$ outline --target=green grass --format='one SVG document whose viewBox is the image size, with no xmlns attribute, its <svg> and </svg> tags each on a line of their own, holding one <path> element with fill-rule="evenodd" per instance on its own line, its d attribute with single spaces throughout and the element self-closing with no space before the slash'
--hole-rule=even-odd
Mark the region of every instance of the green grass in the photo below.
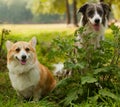
<svg viewBox="0 0 120 107">
<path fill-rule="evenodd" d="M 58 37 L 56 36 L 68 37 L 73 36 L 73 34 L 76 28 L 66 28 L 65 25 L 45 25 L 9 25 L 1 25 L 0 28 L 1 29 L 5 28 L 11 30 L 10 34 L 8 36 L 7 34 L 6 40 L 10 40 L 14 42 L 22 40 L 28 41 L 34 36 L 36 36 L 38 42 L 36 47 L 37 53 L 38 58 L 40 62 L 44 64 L 50 68 L 51 68 L 51 65 L 57 61 L 55 60 L 50 60 L 47 57 L 49 53 L 51 48 L 50 44 L 54 38 Z M 38 102 L 25 102 L 21 101 L 16 94 L 15 90 L 12 87 L 8 76 L 8 72 L 7 67 L 5 71 L 0 71 L 0 107 L 59 107 L 59 105 L 53 101 L 49 100 L 43 99 Z M 108 30 L 106 32 L 106 37 L 111 38 L 112 38 L 111 32 L 112 31 Z M 83 102 L 84 107 L 88 107 L 91 105 L 87 102 L 85 102 L 85 105 Z M 5 44 L 3 47 L 6 54 L 6 51 Z M 82 104 L 80 105 L 83 107 Z M 76 107 L 78 107 L 77 105 Z"/>
<path fill-rule="evenodd" d="M 16 94 L 15 90 L 12 88 L 8 75 L 8 71 L 4 72 L 0 72 L 0 107 L 58 107 L 58 105 L 56 103 L 43 99 L 38 102 L 31 102 L 29 101 L 30 102 L 25 101 L 27 102 L 21 100 Z"/>
<path fill-rule="evenodd" d="M 64 25 L 29 25 L 1 25 L 0 28 L 1 32 L 3 28 L 10 30 L 11 30 L 10 34 L 5 37 L 5 41 L 8 40 L 13 41 L 11 42 L 22 41 L 29 41 L 34 35 L 37 39 L 37 47 L 36 45 L 37 54 L 39 61 L 43 64 L 50 68 L 51 68 L 52 63 L 55 63 L 54 60 L 50 61 L 48 57 L 47 59 L 48 54 L 50 51 L 52 47 L 51 48 L 50 44 L 54 38 L 55 38 L 58 36 L 66 37 L 68 36 L 72 36 L 73 32 L 74 32 L 75 28 L 68 28 Z M 15 91 L 12 87 L 9 79 L 7 67 L 5 65 L 5 71 L 1 71 L 0 69 L 0 107 L 58 107 L 59 105 L 53 101 L 45 100 L 47 99 L 42 99 L 38 102 L 25 102 L 21 101 L 21 99 L 17 96 Z M 6 51 L 5 42 L 3 47 L 4 51 L 4 54 L 6 54 Z M 5 60 L 6 62 L 6 59 Z"/>
<path fill-rule="evenodd" d="M 107 29 L 105 33 L 105 37 L 112 40 L 113 38 L 112 30 L 111 29 Z"/>
</svg>

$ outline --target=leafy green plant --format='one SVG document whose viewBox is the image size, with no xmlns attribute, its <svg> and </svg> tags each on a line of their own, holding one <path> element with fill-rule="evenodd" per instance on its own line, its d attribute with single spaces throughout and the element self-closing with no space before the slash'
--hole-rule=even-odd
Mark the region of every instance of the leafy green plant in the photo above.
<svg viewBox="0 0 120 107">
<path fill-rule="evenodd" d="M 76 107 L 81 105 L 86 101 L 89 105 L 102 106 L 107 106 L 111 107 L 111 105 L 115 105 L 116 106 L 120 105 L 119 100 L 120 102 L 119 94 L 120 96 L 120 58 L 119 60 L 120 54 L 120 30 L 117 26 L 113 25 L 111 25 L 112 32 L 114 36 L 113 40 L 106 39 L 106 40 L 100 42 L 100 48 L 94 49 L 94 46 L 89 43 L 90 39 L 95 37 L 96 36 L 92 33 L 88 34 L 85 38 L 85 41 L 83 42 L 83 46 L 84 47 L 80 48 L 74 45 L 75 41 L 74 42 L 75 38 L 73 37 L 61 38 L 59 37 L 54 40 L 53 43 L 52 58 L 59 57 L 65 60 L 64 63 L 65 67 L 68 71 L 72 71 L 72 75 L 67 78 L 60 80 L 54 92 L 51 96 L 52 98 L 62 106 L 67 106 L 71 107 L 74 106 Z M 83 34 L 85 29 L 83 28 L 79 28 L 75 33 L 76 36 L 79 32 L 81 35 Z"/>
<path fill-rule="evenodd" d="M 6 39 L 6 36 L 9 35 L 10 31 L 11 30 L 3 29 L 2 28 L 2 32 L 0 36 L 0 70 L 4 71 L 6 68 L 4 67 L 6 64 L 6 60 L 5 62 L 6 58 L 6 52 L 4 48 L 4 43 Z"/>
</svg>

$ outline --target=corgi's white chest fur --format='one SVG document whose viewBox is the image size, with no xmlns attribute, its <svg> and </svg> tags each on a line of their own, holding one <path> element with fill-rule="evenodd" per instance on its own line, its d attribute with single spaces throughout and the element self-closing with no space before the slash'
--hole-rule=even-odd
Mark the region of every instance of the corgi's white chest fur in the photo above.
<svg viewBox="0 0 120 107">
<path fill-rule="evenodd" d="M 10 72 L 9 73 L 10 79 L 12 83 L 12 86 L 18 91 L 22 91 L 28 89 L 30 87 L 35 87 L 38 83 L 40 80 L 40 75 L 39 68 L 35 65 L 30 68 L 32 69 L 26 69 L 28 68 L 25 69 L 16 67 L 15 69 L 15 66 L 13 70 L 12 67 L 13 69 L 13 65 L 8 65 L 9 70 Z M 19 74 L 20 71 L 21 73 L 21 70 L 30 70 L 28 71 L 24 71 L 26 72 L 22 71 L 22 72 L 24 72 Z M 14 73 L 17 72 L 18 72 L 18 73 Z M 23 66 L 24 68 L 24 65 Z"/>
</svg>

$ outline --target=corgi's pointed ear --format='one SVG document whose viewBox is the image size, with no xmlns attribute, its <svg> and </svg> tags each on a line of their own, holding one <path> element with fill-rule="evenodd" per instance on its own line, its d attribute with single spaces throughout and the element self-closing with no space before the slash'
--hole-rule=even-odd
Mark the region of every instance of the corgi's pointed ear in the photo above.
<svg viewBox="0 0 120 107">
<path fill-rule="evenodd" d="M 6 47 L 8 51 L 10 50 L 13 44 L 14 43 L 8 40 L 6 43 Z"/>
<path fill-rule="evenodd" d="M 31 44 L 34 49 L 37 43 L 36 37 L 34 37 L 30 40 L 30 44 Z"/>
</svg>

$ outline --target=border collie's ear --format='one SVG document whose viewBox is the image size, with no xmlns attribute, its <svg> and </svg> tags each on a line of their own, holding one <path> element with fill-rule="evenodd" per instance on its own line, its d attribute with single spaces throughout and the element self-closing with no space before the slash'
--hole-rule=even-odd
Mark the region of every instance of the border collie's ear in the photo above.
<svg viewBox="0 0 120 107">
<path fill-rule="evenodd" d="M 109 5 L 105 3 L 102 2 L 100 3 L 103 8 L 104 11 L 106 16 L 107 16 L 108 20 L 109 18 L 109 14 L 111 10 Z"/>
<path fill-rule="evenodd" d="M 81 7 L 79 9 L 77 13 L 81 12 L 82 13 L 84 14 L 85 13 L 87 8 L 89 4 L 87 3 L 85 4 Z"/>
</svg>

